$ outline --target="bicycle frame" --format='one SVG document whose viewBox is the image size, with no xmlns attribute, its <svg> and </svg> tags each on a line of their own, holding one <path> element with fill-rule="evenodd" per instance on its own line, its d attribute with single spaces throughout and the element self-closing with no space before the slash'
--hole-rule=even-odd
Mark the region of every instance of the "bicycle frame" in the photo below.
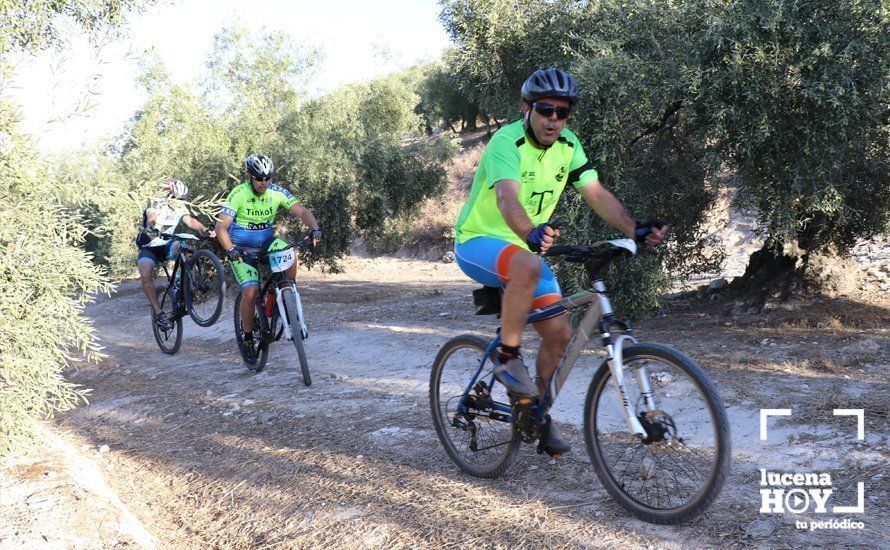
<svg viewBox="0 0 890 550">
<path fill-rule="evenodd" d="M 288 340 L 293 340 L 294 336 L 291 325 L 287 317 L 285 307 L 282 298 L 283 291 L 288 290 L 294 293 L 300 325 L 300 329 L 304 339 L 308 334 L 308 330 L 305 323 L 300 294 L 299 294 L 294 280 L 286 279 L 283 272 L 273 272 L 264 285 L 262 285 L 260 295 L 265 300 L 271 285 L 275 292 L 276 305 L 284 330 L 284 334 Z M 286 283 L 283 289 L 281 283 Z"/>
<path fill-rule="evenodd" d="M 179 281 L 180 286 L 184 284 L 186 274 L 186 262 L 188 259 L 187 255 L 192 253 L 187 244 L 187 240 L 198 240 L 194 237 L 187 234 L 174 234 L 173 237 L 179 242 L 179 246 L 172 270 L 168 271 L 165 261 L 161 262 L 162 267 L 168 280 L 168 284 L 164 290 L 169 290 L 176 282 L 176 275 L 177 271 L 181 270 Z M 184 317 L 185 313 L 184 308 L 179 308 L 179 304 L 175 304 L 174 315 L 180 317 Z M 163 301 L 160 306 L 163 308 Z M 166 298 L 166 291 L 164 295 Z"/>
<path fill-rule="evenodd" d="M 637 418 L 629 400 L 624 384 L 623 345 L 628 341 L 636 343 L 636 339 L 629 335 L 623 334 L 612 340 L 609 330 L 614 315 L 603 280 L 596 278 L 591 289 L 585 289 L 558 302 L 534 311 L 528 316 L 526 324 L 532 324 L 586 305 L 590 305 L 572 335 L 565 351 L 555 369 L 549 384 L 536 403 L 536 415 L 539 421 L 556 399 L 581 352 L 593 336 L 596 330 L 600 331 L 602 342 L 609 356 L 608 363 L 612 376 L 614 388 L 623 406 L 622 410 L 629 432 L 644 438 L 648 435 Z M 493 356 L 501 341 L 500 332 L 489 345 L 476 372 L 462 396 L 460 410 L 466 411 L 465 400 L 477 382 L 487 360 Z M 647 373 L 643 367 L 634 370 L 647 410 L 652 411 L 656 408 Z M 494 402 L 493 408 L 505 416 L 508 422 L 513 421 L 511 407 Z M 488 381 L 490 388 L 494 378 L 493 373 Z"/>
</svg>

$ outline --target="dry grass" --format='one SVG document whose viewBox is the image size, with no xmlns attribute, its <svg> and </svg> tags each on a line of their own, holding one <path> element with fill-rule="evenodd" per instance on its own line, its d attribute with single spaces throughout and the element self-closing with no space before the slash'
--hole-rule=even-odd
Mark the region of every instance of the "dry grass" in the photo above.
<svg viewBox="0 0 890 550">
<path fill-rule="evenodd" d="M 448 182 L 446 191 L 439 197 L 429 199 L 423 206 L 419 218 L 413 223 L 405 250 L 412 254 L 420 254 L 432 257 L 440 256 L 453 245 L 453 229 L 462 207 L 468 196 L 478 162 L 485 145 L 480 143 L 463 150 L 455 156 L 448 168 Z"/>
<path fill-rule="evenodd" d="M 230 364 L 236 359 L 230 345 L 191 337 L 173 360 L 158 353 L 152 341 L 120 337 L 115 327 L 144 331 L 144 320 L 133 320 L 133 310 L 145 307 L 141 295 L 131 294 L 99 303 L 91 310 L 108 339 L 109 360 L 81 371 L 77 381 L 95 389 L 92 405 L 65 415 L 60 423 L 94 448 L 107 443 L 112 450 L 96 459 L 115 465 L 109 480 L 128 506 L 161 541 L 161 547 L 190 548 L 392 548 L 757 547 L 768 542 L 750 538 L 745 526 L 761 517 L 751 495 L 757 496 L 756 464 L 739 460 L 722 495 L 708 513 L 690 525 L 664 529 L 635 522 L 609 498 L 590 468 L 579 429 L 563 426 L 575 450 L 552 464 L 526 447 L 510 470 L 498 480 L 481 480 L 460 474 L 446 456 L 431 426 L 423 379 L 418 394 L 404 390 L 402 364 L 375 385 L 332 376 L 341 368 L 329 357 L 312 364 L 317 384 L 304 389 L 300 380 L 280 375 L 281 365 L 255 377 Z M 865 408 L 869 434 L 887 429 L 886 387 L 853 372 L 851 380 L 813 368 L 816 361 L 843 361 L 838 351 L 865 338 L 883 344 L 886 330 L 775 329 L 759 321 L 725 325 L 726 318 L 687 313 L 683 316 L 665 316 L 640 325 L 640 335 L 647 340 L 667 341 L 701 359 L 731 405 L 750 399 L 745 407 L 776 406 L 775 388 L 798 411 L 824 422 L 824 408 Z M 399 325 L 398 346 L 415 347 L 424 366 L 447 335 L 483 329 L 490 334 L 492 322 L 471 316 L 465 282 L 455 267 L 425 261 L 347 259 L 347 274 L 305 274 L 301 280 L 319 337 L 348 323 Z M 769 544 L 797 548 L 823 540 L 783 524 Z M 362 334 L 357 330 L 335 355 L 336 361 L 365 363 Z M 870 532 L 850 534 L 849 545 L 886 540 L 872 536 L 879 523 L 872 506 L 869 510 Z M 864 399 L 846 398 L 843 390 L 862 387 Z M 395 426 L 408 435 L 380 435 L 381 428 Z M 400 362 L 394 347 L 384 366 Z M 422 310 L 405 309 L 405 303 L 430 304 Z M 866 356 L 880 358 L 882 352 L 864 348 Z M 849 419 L 838 419 L 838 428 L 849 429 Z M 778 342 L 776 347 L 760 344 L 765 337 Z"/>
<path fill-rule="evenodd" d="M 882 431 L 886 432 L 888 419 L 890 419 L 890 399 L 886 392 L 874 392 L 855 397 L 845 393 L 823 395 L 822 400 L 809 407 L 802 408 L 801 414 L 814 422 L 824 422 L 826 418 L 832 418 L 834 409 L 864 409 L 866 432 Z"/>
</svg>

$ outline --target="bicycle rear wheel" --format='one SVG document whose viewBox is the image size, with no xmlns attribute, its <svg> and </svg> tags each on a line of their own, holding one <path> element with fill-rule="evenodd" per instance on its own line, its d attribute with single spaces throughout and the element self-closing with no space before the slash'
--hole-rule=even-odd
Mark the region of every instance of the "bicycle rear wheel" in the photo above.
<svg viewBox="0 0 890 550">
<path fill-rule="evenodd" d="M 485 354 L 488 343 L 478 336 L 462 335 L 449 340 L 441 349 L 434 362 L 430 379 L 430 403 L 433 420 L 439 438 L 448 455 L 462 471 L 477 477 L 494 478 L 502 474 L 515 460 L 521 440 L 509 419 L 510 401 L 505 389 L 501 384 L 493 382 L 493 363 Z M 463 399 L 464 394 L 484 359 L 484 364 L 480 374 L 467 397 Z"/>
<path fill-rule="evenodd" d="M 195 252 L 187 264 L 187 274 L 185 288 L 185 296 L 187 308 L 190 316 L 198 326 L 208 327 L 214 324 L 218 319 L 222 311 L 225 292 L 225 285 L 222 265 L 217 257 L 208 250 L 203 249 Z"/>
<path fill-rule="evenodd" d="M 304 345 L 304 339 L 302 331 L 294 292 L 288 288 L 283 288 L 281 294 L 290 327 L 293 342 L 296 349 L 301 368 L 303 381 L 306 386 L 310 386 L 312 382 Z"/>
<path fill-rule="evenodd" d="M 697 364 L 676 349 L 657 344 L 637 344 L 623 349 L 624 383 L 629 402 L 647 433 L 646 440 L 628 432 L 622 404 L 608 365 L 604 362 L 592 380 L 585 403 L 584 426 L 586 445 L 597 475 L 609 494 L 626 509 L 644 521 L 660 524 L 677 524 L 693 519 L 706 510 L 717 497 L 730 470 L 731 460 L 729 425 L 722 400 L 713 384 Z M 648 380 L 656 410 L 647 410 L 639 380 Z"/>
<path fill-rule="evenodd" d="M 162 309 L 173 322 L 173 327 L 169 330 L 164 331 L 157 325 L 157 317 L 152 309 L 151 319 L 153 332 L 157 343 L 162 352 L 171 355 L 177 353 L 181 346 L 183 330 L 182 321 L 181 317 L 175 315 L 176 311 L 175 302 L 175 294 L 172 288 L 158 289 L 158 301 Z"/>
<path fill-rule="evenodd" d="M 245 353 L 240 310 L 242 295 L 240 291 L 234 303 L 234 313 L 233 317 L 236 340 L 239 352 L 246 367 L 254 372 L 258 372 L 262 371 L 266 364 L 269 352 L 268 342 L 264 341 L 262 336 L 265 319 L 260 311 L 259 300 L 257 305 L 254 309 L 254 318 L 252 334 L 254 339 L 257 344 L 257 353 L 255 357 L 248 357 Z"/>
</svg>

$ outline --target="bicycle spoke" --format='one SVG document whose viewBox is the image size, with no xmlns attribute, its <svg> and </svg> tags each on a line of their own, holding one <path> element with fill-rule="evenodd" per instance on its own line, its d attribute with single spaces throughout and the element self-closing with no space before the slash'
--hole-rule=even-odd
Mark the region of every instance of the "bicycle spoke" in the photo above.
<svg viewBox="0 0 890 550">
<path fill-rule="evenodd" d="M 490 387 L 491 368 L 489 364 L 480 374 L 479 367 L 486 345 L 477 337 L 459 337 L 453 340 L 461 341 L 444 355 L 440 351 L 431 380 L 431 396 L 438 435 L 450 457 L 466 472 L 484 477 L 493 477 L 505 468 L 515 455 L 519 441 L 514 438 L 512 423 L 492 418 L 491 414 L 497 414 L 494 407 L 506 407 L 509 400 L 505 390 L 501 386 Z M 458 407 L 472 381 L 473 387 L 467 395 L 467 412 L 458 414 Z M 458 425 L 453 425 L 456 417 Z"/>
<path fill-rule="evenodd" d="M 597 427 L 594 440 L 601 457 L 597 459 L 614 483 L 606 488 L 627 507 L 637 512 L 640 503 L 649 509 L 677 511 L 678 516 L 696 514 L 702 510 L 690 511 L 687 505 L 701 498 L 716 470 L 717 460 L 717 430 L 713 425 L 715 414 L 697 382 L 681 367 L 655 356 L 635 356 L 627 355 L 625 366 L 625 389 L 629 403 L 636 403 L 636 410 L 642 410 L 645 404 L 635 370 L 646 366 L 646 380 L 655 400 L 657 410 L 645 410 L 637 416 L 647 435 L 645 441 L 614 435 L 627 426 L 622 401 L 614 391 L 610 373 L 598 378 L 598 396 L 593 423 Z M 677 436 L 677 428 L 680 424 L 687 427 L 686 439 Z"/>
</svg>

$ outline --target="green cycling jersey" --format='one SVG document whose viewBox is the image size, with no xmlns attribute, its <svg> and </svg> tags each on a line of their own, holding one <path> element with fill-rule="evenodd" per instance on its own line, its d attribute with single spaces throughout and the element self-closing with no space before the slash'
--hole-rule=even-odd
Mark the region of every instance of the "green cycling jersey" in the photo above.
<svg viewBox="0 0 890 550">
<path fill-rule="evenodd" d="M 233 242 L 237 245 L 257 247 L 274 236 L 274 220 L 279 209 L 288 209 L 299 201 L 288 190 L 276 184 L 270 184 L 266 191 L 260 196 L 256 195 L 250 182 L 245 182 L 232 189 L 226 198 L 221 210 L 221 214 L 229 215 L 234 219 L 229 233 Z"/>
<path fill-rule="evenodd" d="M 526 248 L 526 243 L 510 229 L 498 207 L 494 185 L 500 180 L 513 180 L 520 183 L 519 200 L 532 223 L 536 226 L 549 220 L 566 185 L 571 184 L 576 187 L 582 187 L 598 179 L 597 172 L 587 158 L 577 137 L 566 128 L 548 149 L 539 149 L 530 143 L 521 119 L 500 129 L 494 134 L 482 155 L 473 182 L 470 195 L 461 212 L 455 229 L 457 243 L 461 244 L 475 237 L 484 236 L 499 238 Z"/>
</svg>

